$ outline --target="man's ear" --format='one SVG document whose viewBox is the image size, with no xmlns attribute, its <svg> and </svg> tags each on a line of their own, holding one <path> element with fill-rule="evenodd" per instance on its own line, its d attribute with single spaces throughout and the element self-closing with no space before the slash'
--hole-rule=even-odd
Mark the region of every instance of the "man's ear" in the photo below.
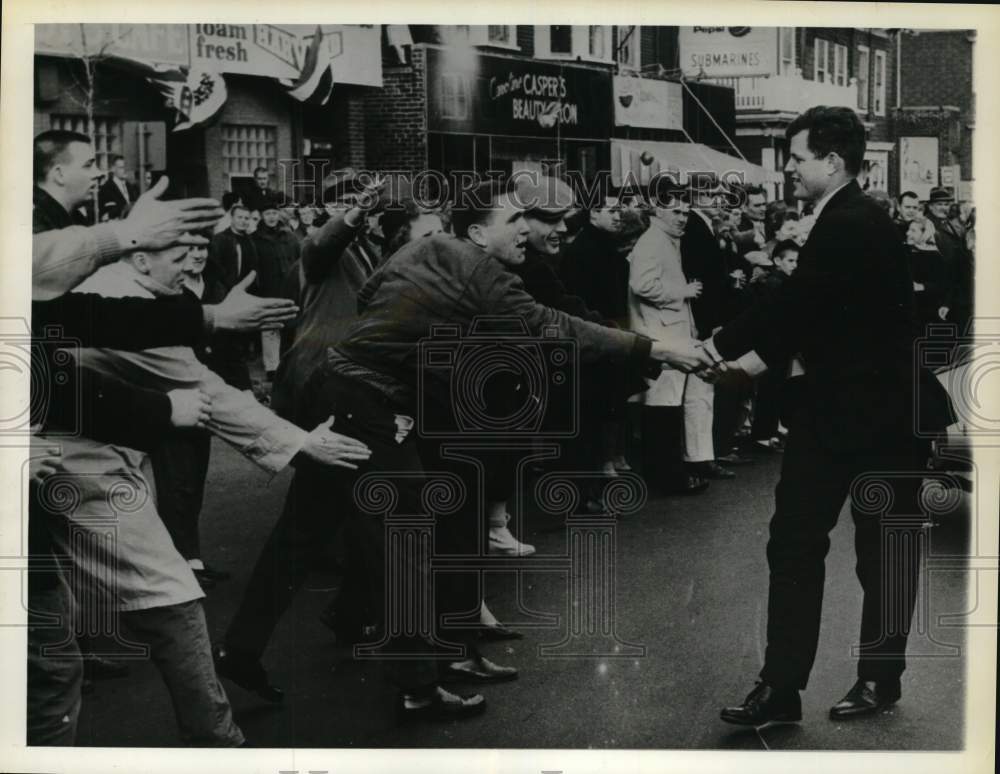
<svg viewBox="0 0 1000 774">
<path fill-rule="evenodd" d="M 50 180 L 58 185 L 62 185 L 64 182 L 64 172 L 61 164 L 55 164 L 50 171 Z"/>
<path fill-rule="evenodd" d="M 487 246 L 487 240 L 485 236 L 483 228 L 481 224 L 473 224 L 468 227 L 467 234 L 469 239 L 479 247 L 484 248 Z"/>
<path fill-rule="evenodd" d="M 135 252 L 129 257 L 134 267 L 141 273 L 146 275 L 150 275 L 150 269 L 149 258 L 147 254 L 143 252 Z"/>
</svg>

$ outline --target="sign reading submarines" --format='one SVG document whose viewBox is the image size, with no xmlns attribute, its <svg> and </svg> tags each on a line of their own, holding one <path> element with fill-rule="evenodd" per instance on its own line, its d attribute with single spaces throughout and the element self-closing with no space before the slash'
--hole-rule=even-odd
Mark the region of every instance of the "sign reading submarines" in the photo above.
<svg viewBox="0 0 1000 774">
<path fill-rule="evenodd" d="M 701 27 L 680 27 L 679 40 L 681 67 L 686 76 L 696 76 L 700 74 L 711 77 L 762 75 L 776 72 L 778 44 L 778 29 L 773 27 L 729 27 L 699 26 Z"/>
</svg>

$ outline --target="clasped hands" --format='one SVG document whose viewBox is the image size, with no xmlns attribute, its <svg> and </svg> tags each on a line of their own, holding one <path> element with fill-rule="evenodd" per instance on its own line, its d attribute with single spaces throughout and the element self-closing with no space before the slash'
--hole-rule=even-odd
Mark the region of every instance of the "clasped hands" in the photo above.
<svg viewBox="0 0 1000 774">
<path fill-rule="evenodd" d="M 740 370 L 734 362 L 726 361 L 715 354 L 706 342 L 690 338 L 691 339 L 666 342 L 662 341 L 654 341 L 651 353 L 652 357 L 660 361 L 664 368 L 670 368 L 687 373 L 693 373 L 708 383 L 716 383 L 727 373 Z"/>
</svg>

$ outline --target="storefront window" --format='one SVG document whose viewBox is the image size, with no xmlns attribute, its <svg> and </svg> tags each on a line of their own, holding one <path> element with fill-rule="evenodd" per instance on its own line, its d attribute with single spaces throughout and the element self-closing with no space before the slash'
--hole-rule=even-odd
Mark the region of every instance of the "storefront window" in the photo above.
<svg viewBox="0 0 1000 774">
<path fill-rule="evenodd" d="M 277 157 L 276 148 L 276 128 L 272 126 L 223 124 L 221 128 L 222 138 L 222 154 L 224 171 L 229 178 L 251 176 L 255 167 L 266 167 L 272 174 L 275 170 Z"/>
<path fill-rule="evenodd" d="M 90 136 L 93 142 L 97 164 L 100 169 L 107 171 L 110 166 L 109 160 L 111 156 L 122 154 L 122 123 L 116 119 L 102 118 L 95 117 L 92 131 L 87 124 L 87 117 L 83 115 L 51 115 L 51 129 L 73 131 Z"/>
</svg>

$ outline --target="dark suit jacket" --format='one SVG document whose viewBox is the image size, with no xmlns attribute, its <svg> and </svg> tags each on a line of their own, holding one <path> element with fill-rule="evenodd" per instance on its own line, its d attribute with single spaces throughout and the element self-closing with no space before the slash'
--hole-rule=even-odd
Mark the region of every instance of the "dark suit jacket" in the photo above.
<svg viewBox="0 0 1000 774">
<path fill-rule="evenodd" d="M 101 220 L 106 215 L 112 219 L 118 219 L 125 215 L 138 196 L 138 190 L 135 185 L 126 181 L 126 187 L 129 193 L 129 200 L 127 201 L 114 181 L 110 178 L 99 187 L 98 197 Z"/>
<path fill-rule="evenodd" d="M 705 339 L 712 335 L 712 330 L 730 320 L 737 310 L 737 300 L 728 275 L 726 257 L 711 229 L 698 214 L 691 212 L 681 243 L 682 268 L 688 281 L 700 280 L 703 284 L 701 297 L 692 300 L 692 310 L 699 337 Z"/>
<path fill-rule="evenodd" d="M 251 235 L 234 233 L 230 228 L 213 236 L 209 245 L 208 262 L 215 277 L 229 290 L 251 271 L 258 271 L 257 279 L 250 287 L 250 292 L 256 293 L 261 280 L 256 244 Z"/>
<path fill-rule="evenodd" d="M 620 241 L 588 223 L 573 242 L 565 248 L 565 255 L 560 265 L 559 276 L 568 291 L 582 298 L 588 307 L 598 312 L 606 319 L 612 320 L 626 328 L 628 317 L 628 294 L 629 264 L 626 256 L 621 253 L 619 247 Z"/>
<path fill-rule="evenodd" d="M 912 443 L 918 409 L 921 429 L 942 429 L 953 421 L 949 399 L 937 379 L 925 369 L 916 367 L 915 341 L 917 337 L 913 291 L 907 253 L 889 216 L 852 181 L 827 202 L 800 253 L 798 268 L 768 303 L 755 304 L 716 335 L 713 341 L 722 356 L 731 360 L 754 348 L 768 364 L 778 364 L 797 351 L 803 355 L 806 371 L 803 421 L 811 422 L 819 438 L 833 451 L 840 452 L 899 448 Z"/>
</svg>

